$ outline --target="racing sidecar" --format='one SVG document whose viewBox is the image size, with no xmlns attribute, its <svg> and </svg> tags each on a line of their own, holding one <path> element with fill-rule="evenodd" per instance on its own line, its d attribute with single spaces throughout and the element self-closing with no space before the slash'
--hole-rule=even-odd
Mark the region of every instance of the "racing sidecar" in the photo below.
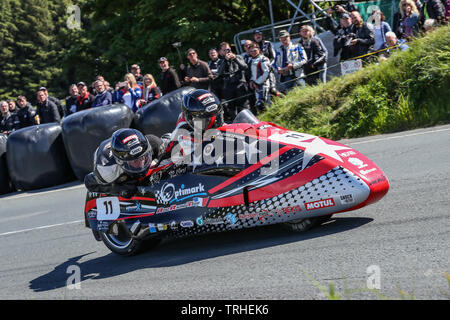
<svg viewBox="0 0 450 320">
<path fill-rule="evenodd" d="M 137 194 L 129 199 L 105 194 L 87 193 L 84 213 L 86 224 L 110 250 L 121 255 L 132 255 L 166 237 L 180 237 L 209 232 L 222 232 L 230 230 L 282 223 L 294 230 L 303 231 L 326 220 L 334 214 L 357 209 L 376 202 L 386 194 L 389 188 L 389 182 L 383 171 L 369 159 L 354 149 L 331 140 L 303 133 L 293 132 L 273 124 L 254 120 L 226 125 L 218 129 L 209 139 L 205 139 L 192 153 L 191 162 L 170 166 L 153 174 L 149 185 L 139 186 Z"/>
</svg>

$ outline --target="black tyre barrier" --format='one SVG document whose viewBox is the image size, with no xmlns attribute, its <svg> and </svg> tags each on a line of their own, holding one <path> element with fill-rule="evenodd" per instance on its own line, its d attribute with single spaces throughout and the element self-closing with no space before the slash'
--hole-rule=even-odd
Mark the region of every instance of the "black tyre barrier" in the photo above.
<svg viewBox="0 0 450 320">
<path fill-rule="evenodd" d="M 182 87 L 163 96 L 159 99 L 153 101 L 143 107 L 137 111 L 134 118 L 133 127 L 145 134 L 152 134 L 159 137 L 166 133 L 172 132 L 175 127 L 178 117 L 181 111 L 181 106 L 182 96 L 195 88 L 191 87 Z"/>
<path fill-rule="evenodd" d="M 92 171 L 93 167 L 94 153 L 100 143 L 111 136 L 113 132 L 121 128 L 129 128 L 133 120 L 134 114 L 132 110 L 124 104 L 116 104 L 102 107 L 98 107 L 81 111 L 73 114 L 63 119 L 62 126 L 62 134 L 67 155 L 71 166 L 78 180 L 83 181 L 86 174 Z"/>
<path fill-rule="evenodd" d="M 24 191 L 50 187 L 76 180 L 70 166 L 67 158 L 61 133 L 61 126 L 57 123 L 49 123 L 24 128 L 13 132 L 8 137 L 6 158 L 11 180 L 16 189 Z"/>
<path fill-rule="evenodd" d="M 6 157 L 7 140 L 7 136 L 3 134 L 0 133 L 0 195 L 12 192 L 13 190 L 12 184 L 9 176 Z"/>
</svg>

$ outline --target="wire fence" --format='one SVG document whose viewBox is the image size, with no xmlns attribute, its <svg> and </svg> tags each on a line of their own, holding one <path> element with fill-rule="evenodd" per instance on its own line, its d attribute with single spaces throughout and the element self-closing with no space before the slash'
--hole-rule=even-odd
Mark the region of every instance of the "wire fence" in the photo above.
<svg viewBox="0 0 450 320">
<path fill-rule="evenodd" d="M 393 49 L 397 48 L 401 45 L 406 44 L 406 42 L 401 44 L 400 44 L 375 51 L 366 54 L 341 61 L 340 62 L 322 69 L 312 72 L 306 75 L 303 75 L 299 77 L 295 77 L 292 79 L 281 83 L 283 84 L 283 85 L 300 80 L 305 79 L 313 75 L 319 74 L 328 70 L 336 67 L 341 65 L 343 62 L 347 61 L 356 60 L 360 59 L 379 54 L 379 53 L 387 51 Z M 255 95 L 255 91 L 247 94 L 240 96 L 227 100 L 222 101 L 221 103 L 222 105 L 239 100 L 245 98 Z"/>
</svg>

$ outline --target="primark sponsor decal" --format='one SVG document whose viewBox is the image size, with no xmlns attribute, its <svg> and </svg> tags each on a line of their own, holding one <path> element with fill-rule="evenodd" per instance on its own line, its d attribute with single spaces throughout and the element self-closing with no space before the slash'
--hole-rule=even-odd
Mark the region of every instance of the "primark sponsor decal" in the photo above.
<svg viewBox="0 0 450 320">
<path fill-rule="evenodd" d="M 332 197 L 327 199 L 311 202 L 305 203 L 305 207 L 307 211 L 331 207 L 335 206 L 335 203 Z"/>
<path fill-rule="evenodd" d="M 156 192 L 156 198 L 159 203 L 171 203 L 175 201 L 179 202 L 191 197 L 203 195 L 206 195 L 205 189 L 203 184 L 201 183 L 195 186 L 191 187 L 187 187 L 183 184 L 177 189 L 174 184 L 165 182 L 161 189 Z"/>
</svg>

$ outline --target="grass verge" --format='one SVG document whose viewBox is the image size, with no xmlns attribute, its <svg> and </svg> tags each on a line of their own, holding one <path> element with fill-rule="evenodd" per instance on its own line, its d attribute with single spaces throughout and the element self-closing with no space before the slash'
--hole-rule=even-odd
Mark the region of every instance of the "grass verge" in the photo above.
<svg viewBox="0 0 450 320">
<path fill-rule="evenodd" d="M 388 60 L 370 64 L 355 73 L 341 77 L 334 78 L 327 83 L 305 88 L 296 88 L 282 98 L 275 98 L 271 107 L 260 116 L 261 120 L 275 123 L 292 130 L 314 134 L 332 139 L 350 138 L 399 131 L 441 124 L 450 123 L 450 26 L 445 26 L 414 40 L 408 44 L 411 49 L 401 52 L 395 52 Z"/>
</svg>

